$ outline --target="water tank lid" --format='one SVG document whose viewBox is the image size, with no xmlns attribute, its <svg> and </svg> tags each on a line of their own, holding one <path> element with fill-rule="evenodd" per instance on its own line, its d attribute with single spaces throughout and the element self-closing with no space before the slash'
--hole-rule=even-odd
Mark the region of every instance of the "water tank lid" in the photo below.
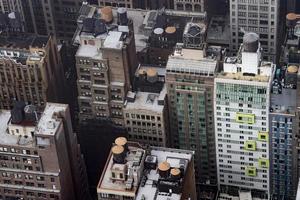
<svg viewBox="0 0 300 200">
<path fill-rule="evenodd" d="M 151 68 L 147 70 L 147 76 L 152 77 L 153 77 L 157 76 L 157 72 L 156 69 L 152 68 Z"/>
<path fill-rule="evenodd" d="M 127 139 L 124 137 L 119 137 L 115 139 L 115 144 L 118 145 L 122 146 L 126 144 L 127 143 Z"/>
<path fill-rule="evenodd" d="M 117 10 L 117 11 L 119 14 L 123 14 L 126 13 L 127 9 L 124 7 L 119 7 Z"/>
<path fill-rule="evenodd" d="M 163 33 L 165 31 L 161 28 L 155 28 L 154 31 L 155 34 L 159 35 Z"/>
<path fill-rule="evenodd" d="M 159 170 L 162 171 L 168 171 L 170 169 L 170 165 L 167 161 L 163 161 L 165 162 L 160 163 L 158 167 Z"/>
<path fill-rule="evenodd" d="M 246 33 L 243 38 L 243 42 L 246 43 L 250 43 L 255 42 L 259 40 L 259 35 L 253 32 L 248 32 L 250 33 Z"/>
<path fill-rule="evenodd" d="M 170 26 L 166 28 L 165 31 L 166 33 L 171 34 L 175 33 L 176 31 L 176 27 L 172 26 Z"/>
<path fill-rule="evenodd" d="M 115 154 L 120 154 L 124 152 L 124 147 L 119 145 L 116 145 L 112 147 L 112 153 Z"/>
<path fill-rule="evenodd" d="M 138 71 L 139 75 L 143 75 L 147 73 L 146 70 L 142 69 L 139 69 Z"/>
<path fill-rule="evenodd" d="M 176 176 L 180 175 L 181 172 L 178 168 L 175 168 L 171 169 L 171 173 L 170 171 L 171 175 Z"/>
<path fill-rule="evenodd" d="M 292 21 L 296 20 L 297 19 L 297 15 L 294 13 L 289 13 L 286 15 L 286 19 Z"/>
<path fill-rule="evenodd" d="M 112 8 L 110 6 L 106 6 L 102 8 L 101 11 L 103 14 L 111 14 L 112 12 Z"/>
<path fill-rule="evenodd" d="M 287 70 L 289 73 L 297 73 L 298 71 L 298 67 L 294 65 L 292 65 L 288 67 Z"/>
</svg>

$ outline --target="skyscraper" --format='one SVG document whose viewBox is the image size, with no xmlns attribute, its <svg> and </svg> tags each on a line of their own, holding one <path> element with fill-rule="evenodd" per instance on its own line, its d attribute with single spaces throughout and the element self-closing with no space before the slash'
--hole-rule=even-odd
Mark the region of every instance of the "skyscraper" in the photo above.
<svg viewBox="0 0 300 200">
<path fill-rule="evenodd" d="M 243 42 L 242 39 L 244 32 L 254 32 L 259 34 L 262 47 L 264 51 L 264 57 L 271 61 L 274 61 L 277 52 L 277 48 L 280 44 L 278 39 L 279 13 L 280 1 L 276 0 L 268 0 L 260 1 L 256 0 L 252 1 L 246 1 L 230 0 L 230 16 L 231 38 L 231 46 L 230 48 L 233 53 L 237 52 L 240 45 Z"/>
<path fill-rule="evenodd" d="M 174 148 L 189 149 L 195 151 L 195 162 L 196 178 L 198 182 L 204 183 L 209 182 L 215 184 L 217 183 L 216 171 L 215 152 L 214 115 L 214 110 L 213 105 L 214 99 L 213 95 L 214 91 L 214 79 L 218 69 L 218 60 L 220 56 L 220 48 L 216 47 L 211 47 L 200 49 L 194 49 L 182 48 L 182 46 L 178 45 L 173 55 L 170 56 L 167 65 L 166 81 L 167 85 L 170 125 L 171 142 Z"/>
<path fill-rule="evenodd" d="M 118 9 L 118 14 L 113 15 L 112 7 L 106 7 L 99 9 L 98 7 L 87 5 L 83 5 L 78 21 L 79 25 L 75 37 L 75 43 L 79 45 L 76 55 L 76 64 L 78 79 L 78 85 L 79 117 L 82 122 L 93 119 L 98 120 L 111 121 L 114 125 L 123 127 L 124 122 L 123 113 L 123 106 L 127 92 L 131 88 L 132 78 L 137 66 L 135 43 L 131 20 L 127 18 L 126 9 L 124 8 Z"/>
<path fill-rule="evenodd" d="M 297 103 L 297 86 L 298 66 L 294 65 L 290 65 L 286 67 L 277 68 L 272 84 L 270 108 L 270 146 L 271 144 L 270 153 L 270 164 L 271 174 L 270 172 L 272 193 L 274 199 L 295 199 L 296 188 L 297 186 L 297 181 L 295 181 L 293 176 L 297 177 L 297 160 L 294 158 L 297 157 L 296 150 L 297 145 L 294 139 L 297 134 L 297 111 L 296 107 Z"/>
<path fill-rule="evenodd" d="M 59 55 L 58 55 L 56 43 L 52 36 L 38 36 L 30 34 L 26 34 L 18 33 L 20 34 L 8 33 L 2 32 L 0 39 L 0 85 L 1 83 L 0 92 L 0 108 L 10 109 L 14 100 L 18 100 L 32 103 L 39 107 L 44 107 L 47 101 L 55 101 L 62 100 L 63 96 L 64 81 L 62 68 Z"/>
<path fill-rule="evenodd" d="M 62 39 L 66 39 L 70 40 L 72 38 L 77 26 L 76 22 L 79 10 L 83 1 L 81 0 L 58 0 L 54 1 L 42 0 L 0 0 L 0 9 L 5 13 L 16 12 L 20 15 L 22 20 L 25 25 L 26 32 L 34 33 L 44 35 L 54 34 L 57 38 Z"/>
<path fill-rule="evenodd" d="M 219 74 L 215 80 L 215 88 L 214 92 L 215 104 L 214 108 L 215 120 L 215 125 L 218 183 L 220 191 L 220 198 L 227 198 L 228 196 L 241 196 L 246 195 L 266 199 L 270 198 L 270 179 L 269 175 L 270 160 L 269 151 L 270 147 L 269 140 L 269 119 L 270 93 L 272 78 L 274 71 L 274 63 L 261 61 L 262 57 L 262 51 L 258 35 L 254 33 L 249 33 L 244 36 L 243 43 L 236 57 L 226 57 L 224 63 L 224 71 Z"/>
<path fill-rule="evenodd" d="M 75 134 L 72 130 L 68 105 L 61 104 L 47 103 L 45 109 L 40 113 L 31 105 L 26 105 L 22 102 L 18 102 L 11 111 L 5 110 L 1 110 L 0 115 L 0 133 L 1 137 L 0 144 L 0 155 L 1 161 L 0 174 L 0 199 L 59 199 L 64 200 L 75 199 L 80 200 L 85 199 L 89 199 L 87 180 L 84 163 L 80 151 Z"/>
</svg>

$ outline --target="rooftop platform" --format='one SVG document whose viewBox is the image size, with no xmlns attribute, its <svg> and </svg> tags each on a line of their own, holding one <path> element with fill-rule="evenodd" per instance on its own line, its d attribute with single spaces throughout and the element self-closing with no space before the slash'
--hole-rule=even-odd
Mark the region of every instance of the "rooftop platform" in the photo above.
<svg viewBox="0 0 300 200">
<path fill-rule="evenodd" d="M 130 102 L 128 101 L 124 109 L 125 110 L 135 110 L 139 112 L 143 112 L 143 110 L 147 110 L 149 112 L 154 112 L 158 114 L 161 114 L 163 111 L 164 107 L 163 103 L 161 106 L 158 102 L 160 101 L 164 101 L 165 100 L 166 92 L 166 88 L 165 88 L 159 93 L 155 93 L 141 92 L 139 91 L 135 93 L 135 98 L 133 102 Z"/>
<path fill-rule="evenodd" d="M 136 199 L 146 199 L 153 200 L 151 199 L 164 200 L 170 200 L 168 199 L 177 200 L 181 200 L 181 193 L 169 192 L 160 192 L 157 183 L 159 182 L 160 176 L 157 169 L 150 169 L 152 170 L 147 170 L 144 176 L 147 177 L 145 184 L 141 184 L 137 194 Z M 165 161 L 169 163 L 171 168 L 182 168 L 185 173 L 188 166 L 192 159 L 194 153 L 191 151 L 173 149 L 154 147 L 150 147 L 150 156 L 157 158 L 157 163 L 161 163 Z M 184 179 L 184 174 L 183 177 Z"/>
<path fill-rule="evenodd" d="M 203 50 L 191 49 L 183 49 L 181 50 L 175 51 L 174 55 L 170 55 L 166 68 L 167 72 L 176 73 L 180 73 L 195 74 L 203 76 L 214 76 L 217 69 L 217 65 L 218 61 L 214 58 L 204 57 L 204 53 Z"/>
<path fill-rule="evenodd" d="M 31 137 L 26 138 L 18 135 L 15 135 L 9 134 L 8 129 L 11 119 L 11 114 L 9 110 L 0 110 L 0 144 L 3 145 L 19 146 L 20 145 L 30 147 L 34 145 L 33 140 Z"/>
<path fill-rule="evenodd" d="M 194 152 L 185 150 L 173 149 L 157 147 L 149 147 L 148 149 L 144 149 L 137 143 L 125 141 L 121 147 L 128 148 L 125 155 L 125 161 L 123 164 L 117 163 L 115 159 L 118 158 L 115 154 L 119 152 L 118 149 L 122 150 L 116 140 L 109 155 L 109 156 L 97 187 L 97 192 L 99 196 L 110 194 L 131 197 L 134 199 L 143 200 L 147 199 L 152 200 L 156 199 L 157 200 L 180 200 L 182 195 L 184 179 L 189 165 L 193 160 Z M 177 170 L 177 178 L 173 179 L 169 176 L 163 177 L 160 171 L 162 162 L 168 168 Z M 127 174 L 126 178 L 119 176 L 119 172 Z M 135 173 L 131 173 L 133 169 Z"/>
<path fill-rule="evenodd" d="M 140 183 L 140 178 L 142 171 L 142 167 L 145 157 L 145 151 L 136 143 L 128 144 L 128 150 L 126 154 L 124 164 L 115 163 L 113 153 L 113 147 L 110 153 L 108 159 L 101 176 L 99 183 L 97 187 L 97 192 L 99 193 L 119 195 L 131 197 L 134 197 L 138 189 L 139 181 Z M 127 187 L 125 182 L 121 180 L 117 180 L 112 177 L 112 173 L 116 171 L 120 171 L 122 173 L 127 173 L 128 168 L 128 173 L 132 174 L 132 181 L 129 188 Z"/>
<path fill-rule="evenodd" d="M 51 103 L 47 103 L 43 113 L 42 114 L 37 126 L 37 130 L 36 133 L 40 135 L 54 135 L 57 131 L 61 123 L 62 123 L 61 120 L 56 118 L 57 117 L 55 116 L 60 114 L 60 112 L 65 112 L 68 106 L 65 104 Z"/>
</svg>

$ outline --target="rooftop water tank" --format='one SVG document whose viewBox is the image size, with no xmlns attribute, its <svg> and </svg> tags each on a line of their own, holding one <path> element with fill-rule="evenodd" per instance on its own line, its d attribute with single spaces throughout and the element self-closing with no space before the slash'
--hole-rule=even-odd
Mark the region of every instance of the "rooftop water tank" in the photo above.
<svg viewBox="0 0 300 200">
<path fill-rule="evenodd" d="M 165 162 L 160 163 L 158 167 L 158 170 L 160 177 L 164 178 L 168 178 L 170 171 L 170 165 L 167 161 L 163 161 Z"/>
<path fill-rule="evenodd" d="M 125 158 L 125 154 L 124 147 L 119 145 L 115 145 L 114 147 L 113 145 L 111 152 L 112 150 L 113 158 L 114 163 L 120 164 L 124 164 Z"/>
<path fill-rule="evenodd" d="M 156 69 L 152 68 L 151 68 L 147 70 L 147 80 L 152 83 L 153 83 L 158 81 L 158 74 Z"/>
<path fill-rule="evenodd" d="M 119 137 L 115 139 L 115 144 L 123 147 L 126 152 L 128 150 L 127 139 L 125 137 Z"/>
<path fill-rule="evenodd" d="M 247 52 L 257 52 L 257 50 L 259 46 L 259 37 L 256 33 L 250 32 L 251 33 L 246 33 L 243 38 L 244 51 Z"/>
<path fill-rule="evenodd" d="M 121 25 L 127 25 L 128 23 L 127 11 L 126 8 L 122 7 L 121 7 L 117 9 L 118 19 L 118 24 Z"/>
<path fill-rule="evenodd" d="M 288 13 L 286 16 L 286 26 L 289 27 L 294 27 L 296 25 L 297 19 L 297 15 L 294 13 Z"/>
<path fill-rule="evenodd" d="M 102 8 L 101 9 L 101 19 L 102 19 L 107 23 L 108 23 L 112 22 L 113 18 L 112 8 L 110 6 L 106 6 Z"/>
</svg>

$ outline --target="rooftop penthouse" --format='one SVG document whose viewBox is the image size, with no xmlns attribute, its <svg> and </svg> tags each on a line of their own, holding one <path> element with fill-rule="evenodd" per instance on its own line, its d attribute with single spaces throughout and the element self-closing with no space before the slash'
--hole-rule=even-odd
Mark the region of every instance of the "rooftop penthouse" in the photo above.
<svg viewBox="0 0 300 200">
<path fill-rule="evenodd" d="M 261 48 L 258 35 L 254 33 L 246 33 L 243 39 L 243 43 L 240 47 L 239 52 L 238 50 L 237 56 L 233 57 L 226 57 L 224 61 L 224 70 L 217 76 L 220 78 L 240 80 L 248 81 L 265 82 L 269 82 L 271 77 L 274 72 L 274 66 L 275 66 L 272 62 L 268 62 L 262 61 L 262 48 Z"/>
<path fill-rule="evenodd" d="M 214 76 L 216 71 L 218 68 L 218 60 L 221 55 L 221 48 L 217 46 L 213 46 L 205 47 L 202 49 L 193 49 L 183 48 L 183 44 L 178 43 L 173 54 L 169 58 L 166 68 L 167 72 L 174 73 L 179 73 L 194 74 L 202 76 Z"/>
<path fill-rule="evenodd" d="M 129 199 L 148 200 L 176 200 L 192 198 L 190 199 L 196 199 L 194 188 L 193 152 L 191 151 L 153 147 L 149 147 L 148 149 L 144 149 L 137 143 L 127 142 L 126 138 L 121 137 L 116 139 L 113 145 L 98 185 L 97 190 L 99 200 L 121 197 L 125 197 Z"/>
<path fill-rule="evenodd" d="M 5 145 L 17 146 L 32 147 L 39 146 L 50 145 L 49 140 L 43 137 L 46 136 L 55 136 L 56 133 L 61 124 L 61 120 L 56 117 L 60 111 L 64 111 L 67 106 L 62 104 L 47 103 L 43 113 L 38 113 L 35 107 L 31 105 L 26 105 L 22 102 L 18 102 L 15 106 L 11 111 L 3 110 L 0 111 L 0 144 Z"/>
</svg>

